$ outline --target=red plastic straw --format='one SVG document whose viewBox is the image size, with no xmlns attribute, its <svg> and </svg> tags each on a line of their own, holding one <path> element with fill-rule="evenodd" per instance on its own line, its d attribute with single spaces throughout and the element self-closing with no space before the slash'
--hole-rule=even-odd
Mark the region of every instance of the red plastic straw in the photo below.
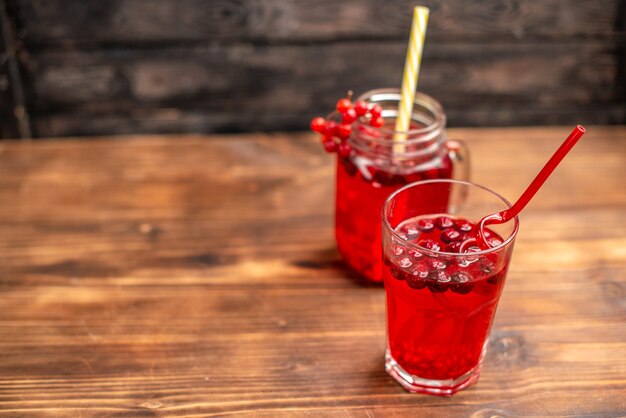
<svg viewBox="0 0 626 418">
<path fill-rule="evenodd" d="M 514 218 L 528 203 L 544 183 L 561 161 L 573 147 L 586 131 L 583 126 L 577 125 L 568 137 L 557 150 L 520 197 L 510 208 L 504 211 L 496 213 L 486 216 L 480 220 L 480 232 L 482 236 L 482 227 L 486 225 L 504 223 Z"/>
</svg>

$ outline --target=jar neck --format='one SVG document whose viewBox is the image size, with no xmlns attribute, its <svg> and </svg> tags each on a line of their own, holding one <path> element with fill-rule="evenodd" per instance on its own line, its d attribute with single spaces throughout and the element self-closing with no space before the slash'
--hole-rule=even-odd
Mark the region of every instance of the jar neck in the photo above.
<svg viewBox="0 0 626 418">
<path fill-rule="evenodd" d="M 369 121 L 361 119 L 356 121 L 352 127 L 352 134 L 348 141 L 356 153 L 373 160 L 386 160 L 400 165 L 409 164 L 413 166 L 440 156 L 444 147 L 446 118 L 442 106 L 433 98 L 422 93 L 416 93 L 411 118 L 410 130 L 403 132 L 395 131 L 395 123 L 401 96 L 399 89 L 379 89 L 367 92 L 357 99 L 364 102 L 381 106 L 382 114 L 385 124 L 381 127 L 375 127 L 369 126 Z"/>
</svg>

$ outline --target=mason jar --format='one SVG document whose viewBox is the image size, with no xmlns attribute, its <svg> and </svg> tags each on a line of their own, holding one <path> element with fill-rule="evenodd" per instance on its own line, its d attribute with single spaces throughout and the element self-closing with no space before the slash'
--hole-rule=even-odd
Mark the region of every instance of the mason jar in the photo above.
<svg viewBox="0 0 626 418">
<path fill-rule="evenodd" d="M 409 131 L 399 132 L 394 130 L 400 96 L 399 89 L 376 89 L 363 94 L 356 100 L 382 106 L 383 127 L 372 127 L 364 120 L 359 119 L 353 123 L 351 136 L 347 140 L 352 149 L 350 156 L 337 158 L 336 190 L 335 235 L 339 252 L 349 267 L 370 282 L 382 282 L 381 237 L 381 209 L 384 202 L 391 193 L 408 183 L 429 179 L 453 179 L 468 180 L 469 174 L 468 152 L 462 142 L 446 140 L 446 116 L 442 107 L 435 99 L 422 93 L 416 92 Z M 340 121 L 340 114 L 334 113 L 327 118 Z"/>
</svg>

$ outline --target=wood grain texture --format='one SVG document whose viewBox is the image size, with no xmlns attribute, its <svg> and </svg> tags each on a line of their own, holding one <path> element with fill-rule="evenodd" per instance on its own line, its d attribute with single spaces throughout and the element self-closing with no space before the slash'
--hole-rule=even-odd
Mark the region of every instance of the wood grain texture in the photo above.
<svg viewBox="0 0 626 418">
<path fill-rule="evenodd" d="M 38 137 L 150 133 L 198 133 L 302 130 L 313 115 L 326 113 L 342 93 L 399 85 L 409 27 L 411 2 L 300 0 L 113 0 L 105 2 L 79 2 L 64 0 L 7 0 L 9 15 L 20 41 L 18 54 L 27 91 L 26 104 L 32 115 L 32 127 Z M 426 0 L 431 12 L 420 89 L 437 97 L 447 107 L 450 126 L 499 126 L 544 124 L 626 124 L 626 92 L 624 88 L 626 31 L 624 20 L 626 0 L 571 1 L 567 0 L 544 0 L 537 2 L 514 0 L 492 0 L 473 2 L 458 0 Z"/>
<path fill-rule="evenodd" d="M 159 132 L 172 134 L 206 132 L 232 133 L 254 129 L 268 132 L 283 129 L 301 130 L 308 125 L 312 117 L 326 113 L 336 99 L 336 95 L 327 95 L 328 106 L 316 105 L 317 112 L 307 110 L 297 114 L 280 112 L 271 114 L 263 112 L 247 112 L 243 113 L 197 109 L 165 108 L 149 108 L 131 109 L 123 113 L 71 111 L 51 114 L 43 112 L 37 114 L 34 122 L 36 131 L 41 135 L 68 136 L 66 135 L 85 136 L 112 134 L 130 134 L 140 132 Z M 525 105 L 510 105 L 493 108 L 487 103 L 473 103 L 459 106 L 450 105 L 446 109 L 449 126 L 514 126 L 575 123 L 590 124 L 622 124 L 626 122 L 626 106 L 618 103 L 586 106 L 577 106 L 565 105 L 548 109 L 531 104 Z"/>
<path fill-rule="evenodd" d="M 387 39 L 406 40 L 410 26 L 412 2 L 404 1 L 387 2 L 354 0 L 338 2 L 326 0 L 226 0 L 209 2 L 198 0 L 117 0 L 104 3 L 80 2 L 65 0 L 11 0 L 14 13 L 24 32 L 24 41 L 33 46 L 70 45 L 85 47 L 96 44 L 102 45 L 175 42 L 237 41 L 272 42 L 332 41 L 350 39 Z M 614 26 L 619 0 L 576 2 L 565 0 L 545 0 L 538 2 L 515 0 L 493 0 L 477 2 L 458 0 L 427 0 L 420 3 L 431 8 L 431 21 L 429 25 L 429 38 L 477 41 L 481 40 L 506 39 L 512 40 L 615 37 L 617 33 Z"/>
<path fill-rule="evenodd" d="M 420 416 L 443 417 L 543 416 L 619 417 L 626 409 L 626 242 L 624 168 L 626 164 L 626 128 L 587 127 L 589 132 L 525 211 L 505 292 L 499 307 L 481 380 L 477 385 L 448 399 L 406 394 L 383 370 L 384 304 L 382 288 L 362 286 L 341 265 L 332 237 L 333 163 L 310 134 L 145 137 L 20 143 L 0 142 L 0 417 L 80 416 L 111 417 L 144 416 L 182 417 L 231 416 L 287 417 L 292 416 L 357 417 Z M 450 129 L 449 137 L 467 140 L 473 153 L 474 179 L 514 199 L 570 129 L 566 128 Z"/>
<path fill-rule="evenodd" d="M 18 83 L 14 84 L 13 79 L 19 72 L 17 61 L 15 57 L 14 34 L 6 10 L 4 2 L 0 3 L 0 138 L 10 138 L 21 137 L 17 115 L 22 116 L 26 113 L 23 106 L 19 107 L 15 99 L 16 97 L 14 89 L 22 87 Z"/>
<path fill-rule="evenodd" d="M 36 111 L 60 111 L 66 109 L 89 111 L 112 111 L 116 108 L 168 106 L 183 101 L 190 107 L 231 110 L 284 111 L 290 106 L 298 111 L 305 111 L 329 95 L 352 88 L 358 94 L 373 86 L 399 85 L 400 72 L 394 70 L 402 67 L 406 45 L 402 42 L 349 42 L 331 46 L 281 47 L 175 48 L 137 53 L 129 50 L 82 52 L 48 52 L 31 56 L 28 62 Z M 504 104 L 533 102 L 538 105 L 608 103 L 616 100 L 618 92 L 611 91 L 615 76 L 616 59 L 603 43 L 579 45 L 550 43 L 524 46 L 508 44 L 498 45 L 432 44 L 425 48 L 424 73 L 420 79 L 420 89 L 440 98 L 443 103 L 464 104 L 486 101 Z"/>
<path fill-rule="evenodd" d="M 405 51 L 405 42 L 349 42 L 327 45 L 254 47 L 241 45 L 225 47 L 172 48 L 152 51 L 112 50 L 61 52 L 43 52 L 30 55 L 24 65 L 35 128 L 39 136 L 91 135 L 105 132 L 126 133 L 153 129 L 163 132 L 189 131 L 216 132 L 251 130 L 303 129 L 313 116 L 327 113 L 341 93 L 351 89 L 359 94 L 373 87 L 399 86 Z M 615 55 L 602 43 L 573 44 L 557 43 L 527 45 L 499 44 L 492 45 L 431 43 L 426 47 L 420 89 L 439 99 L 450 114 L 450 125 L 516 125 L 533 122 L 590 123 L 626 123 L 626 109 L 621 102 L 621 93 L 614 88 L 617 64 Z"/>
</svg>

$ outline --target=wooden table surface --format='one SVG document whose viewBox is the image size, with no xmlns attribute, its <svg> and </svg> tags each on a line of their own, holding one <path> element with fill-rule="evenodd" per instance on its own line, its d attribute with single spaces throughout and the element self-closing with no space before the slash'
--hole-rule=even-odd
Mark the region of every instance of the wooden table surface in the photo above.
<svg viewBox="0 0 626 418">
<path fill-rule="evenodd" d="M 252 416 L 407 417 L 517 417 L 536 416 L 611 417 L 626 416 L 626 127 L 588 127 L 588 132 L 523 214 L 509 276 L 497 315 L 479 384 L 450 398 L 406 394 L 382 369 L 385 334 L 383 288 L 361 286 L 342 265 L 333 243 L 333 163 L 310 134 L 144 137 L 128 139 L 55 140 L 26 143 L 0 141 L 0 417 Z M 473 153 L 473 179 L 515 199 L 571 128 L 451 129 L 448 136 L 467 140 Z"/>
</svg>

